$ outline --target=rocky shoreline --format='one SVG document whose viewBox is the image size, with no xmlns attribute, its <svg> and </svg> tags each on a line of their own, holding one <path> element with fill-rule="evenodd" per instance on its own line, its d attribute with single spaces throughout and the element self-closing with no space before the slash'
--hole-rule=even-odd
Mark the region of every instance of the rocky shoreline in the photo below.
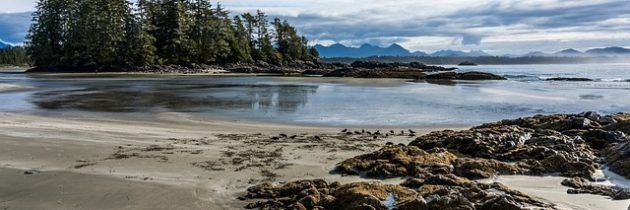
<svg viewBox="0 0 630 210">
<path fill-rule="evenodd" d="M 337 164 L 333 173 L 376 179 L 403 178 L 407 180 L 399 184 L 386 184 L 379 182 L 362 182 L 346 184 L 330 183 L 323 180 L 303 180 L 280 184 L 267 182 L 250 188 L 240 199 L 253 201 L 245 207 L 251 209 L 374 209 L 380 210 L 436 209 L 556 209 L 555 205 L 541 201 L 497 183 L 487 184 L 474 181 L 499 175 L 526 175 L 537 176 L 550 175 L 568 177 L 561 184 L 571 188 L 566 193 L 573 194 L 587 193 L 607 196 L 614 200 L 630 199 L 630 190 L 598 184 L 601 178 L 594 175 L 605 164 L 609 170 L 630 179 L 630 113 L 622 113 L 602 116 L 592 111 L 578 114 L 541 115 L 486 124 L 461 131 L 448 130 L 433 132 L 417 138 L 407 145 L 388 144 L 378 151 L 348 159 Z M 378 132 L 372 135 L 377 137 L 391 134 Z"/>
<path fill-rule="evenodd" d="M 139 73 L 153 73 L 164 74 L 168 73 L 183 74 L 196 74 L 214 72 L 220 69 L 226 73 L 259 74 L 271 74 L 285 76 L 312 76 L 335 77 L 368 78 L 392 78 L 422 80 L 506 80 L 502 76 L 481 72 L 471 72 L 461 73 L 453 72 L 458 68 L 449 68 L 438 66 L 426 65 L 418 62 L 402 63 L 384 63 L 373 61 L 357 61 L 351 64 L 295 61 L 281 65 L 274 65 L 259 61 L 253 64 L 233 63 L 220 66 L 216 65 L 195 64 L 183 65 L 157 65 L 137 67 L 111 66 L 107 66 L 89 69 L 42 68 L 38 67 L 27 70 L 28 73 L 95 73 L 116 72 Z"/>
</svg>

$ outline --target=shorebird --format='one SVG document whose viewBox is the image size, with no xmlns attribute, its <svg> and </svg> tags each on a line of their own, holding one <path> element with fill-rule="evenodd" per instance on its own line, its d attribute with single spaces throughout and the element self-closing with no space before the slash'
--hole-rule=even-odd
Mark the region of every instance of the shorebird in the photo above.
<svg viewBox="0 0 630 210">
<path fill-rule="evenodd" d="M 377 130 L 375 134 L 377 135 L 381 135 L 381 134 L 380 130 Z"/>
<path fill-rule="evenodd" d="M 378 139 L 378 136 L 373 136 L 374 141 L 375 140 Z"/>
<path fill-rule="evenodd" d="M 369 131 L 367 131 L 367 134 L 371 135 L 373 134 Z"/>
<path fill-rule="evenodd" d="M 314 136 L 315 139 L 319 141 L 320 140 L 322 139 L 318 136 Z"/>
<path fill-rule="evenodd" d="M 410 129 L 409 128 L 409 132 L 413 134 L 417 133 L 416 132 Z"/>
<path fill-rule="evenodd" d="M 296 135 L 294 135 L 288 138 L 294 139 L 298 136 Z"/>
<path fill-rule="evenodd" d="M 286 138 L 288 136 L 285 134 L 280 134 L 281 137 Z"/>
<path fill-rule="evenodd" d="M 274 140 L 279 140 L 279 137 L 272 137 L 269 139 Z"/>
<path fill-rule="evenodd" d="M 392 134 L 396 133 L 392 130 L 388 131 Z"/>
<path fill-rule="evenodd" d="M 346 135 L 352 135 L 354 133 L 350 132 L 346 132 Z"/>
<path fill-rule="evenodd" d="M 384 145 L 389 147 L 394 146 L 394 143 L 392 142 L 388 142 Z"/>
<path fill-rule="evenodd" d="M 340 132 L 345 133 L 348 131 L 348 130 L 349 129 L 345 129 Z"/>
<path fill-rule="evenodd" d="M 360 131 L 356 131 L 353 133 L 357 134 L 361 134 L 361 132 Z"/>
<path fill-rule="evenodd" d="M 366 131 L 364 129 L 360 132 L 362 133 L 365 133 Z"/>
</svg>

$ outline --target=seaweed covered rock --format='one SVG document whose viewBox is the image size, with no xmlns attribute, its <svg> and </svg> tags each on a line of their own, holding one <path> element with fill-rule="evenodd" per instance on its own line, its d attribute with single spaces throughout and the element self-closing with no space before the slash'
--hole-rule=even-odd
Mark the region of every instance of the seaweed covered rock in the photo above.
<svg viewBox="0 0 630 210">
<path fill-rule="evenodd" d="M 542 152 L 550 153 L 558 153 L 546 163 L 552 166 L 578 167 L 576 168 L 585 167 L 579 164 L 596 165 L 583 160 L 591 159 L 594 154 L 599 153 L 603 155 L 610 170 L 623 176 L 630 179 L 630 145 L 628 135 L 630 132 L 630 113 L 619 113 L 611 115 L 601 115 L 595 112 L 586 112 L 578 114 L 569 114 L 539 115 L 511 120 L 505 120 L 493 123 L 488 123 L 470 130 L 493 129 L 499 129 L 506 126 L 515 126 L 524 129 L 534 129 L 538 134 L 540 140 L 545 134 L 540 132 L 544 130 L 548 133 L 555 133 L 544 138 L 556 138 L 555 142 L 566 142 L 566 145 L 556 143 L 554 147 L 545 147 L 551 150 Z M 565 160 L 580 160 L 569 165 L 565 165 Z M 574 152 L 580 156 L 568 155 L 567 157 L 566 152 Z M 572 141 L 565 137 L 572 137 Z M 558 141 L 558 139 L 566 139 L 562 141 Z M 560 163 L 553 161 L 558 159 Z M 558 132 L 563 135 L 557 135 Z M 584 145 L 580 144 L 584 141 Z"/>
<path fill-rule="evenodd" d="M 567 189 L 567 193 L 572 194 L 593 194 L 607 196 L 614 200 L 621 200 L 630 199 L 630 191 L 627 189 L 622 189 L 617 187 L 601 185 L 594 185 L 590 184 L 588 180 L 580 177 L 573 177 L 575 178 L 566 179 L 560 184 L 572 188 L 568 190 Z"/>
<path fill-rule="evenodd" d="M 606 156 L 606 161 L 608 165 L 610 171 L 612 171 L 627 178 L 630 178 L 630 140 L 626 140 L 619 143 L 614 144 L 608 148 L 603 151 Z"/>
<path fill-rule="evenodd" d="M 341 68 L 322 75 L 325 77 L 341 77 L 364 78 L 389 78 L 412 79 L 416 79 L 424 77 L 426 74 L 419 70 L 415 69 L 402 68 L 380 69 L 372 69 L 350 68 Z"/>
<path fill-rule="evenodd" d="M 387 147 L 373 153 L 358 156 L 344 161 L 338 164 L 335 171 L 346 174 L 354 174 L 365 173 L 366 176 L 373 177 L 386 178 L 404 176 L 417 176 L 421 174 L 426 174 L 430 173 L 437 174 L 447 174 L 452 172 L 452 163 L 457 157 L 446 150 L 435 149 L 426 151 L 416 147 L 398 146 L 393 147 Z"/>
<path fill-rule="evenodd" d="M 596 154 L 580 138 L 568 136 L 552 130 L 535 130 L 513 126 L 500 126 L 487 128 L 474 128 L 469 130 L 455 131 L 450 130 L 435 132 L 419 137 L 408 145 L 423 149 L 442 148 L 473 158 L 491 159 L 497 161 L 480 160 L 466 164 L 460 164 L 460 169 L 464 166 L 477 165 L 485 165 L 485 171 L 478 171 L 466 170 L 466 174 L 460 170 L 458 174 L 469 176 L 488 177 L 493 171 L 502 174 L 527 174 L 538 175 L 546 173 L 559 173 L 564 176 L 573 176 L 590 177 L 598 167 Z M 502 162 L 514 162 L 510 165 Z"/>
<path fill-rule="evenodd" d="M 361 210 L 365 209 L 374 210 L 408 210 L 455 209 L 545 209 L 554 209 L 552 205 L 533 199 L 517 191 L 511 190 L 499 184 L 482 184 L 454 176 L 432 175 L 420 181 L 419 186 L 413 186 L 407 185 L 408 181 L 401 185 L 384 184 L 380 182 L 359 182 L 340 185 L 334 183 L 328 184 L 324 182 L 319 184 L 328 188 L 318 188 L 311 185 L 322 180 L 303 180 L 280 185 L 265 183 L 250 188 L 248 194 L 243 199 L 257 198 L 262 200 L 248 204 L 245 208 L 252 209 L 308 209 L 331 210 Z M 292 190 L 303 189 L 298 193 L 290 194 L 284 191 L 288 188 Z M 296 188 L 286 186 L 301 186 Z"/>
<path fill-rule="evenodd" d="M 366 209 L 387 210 L 389 209 L 384 201 L 391 196 L 398 200 L 409 200 L 417 198 L 417 192 L 411 189 L 398 185 L 384 184 L 380 182 L 360 182 L 341 185 L 334 183 L 329 184 L 322 180 L 302 180 L 300 181 L 290 182 L 283 185 L 275 185 L 271 183 L 265 183 L 248 188 L 248 195 L 242 197 L 242 199 L 263 199 L 263 201 L 254 202 L 247 205 L 246 208 L 251 209 L 255 208 L 264 209 L 330 209 L 334 210 L 339 209 Z"/>
</svg>

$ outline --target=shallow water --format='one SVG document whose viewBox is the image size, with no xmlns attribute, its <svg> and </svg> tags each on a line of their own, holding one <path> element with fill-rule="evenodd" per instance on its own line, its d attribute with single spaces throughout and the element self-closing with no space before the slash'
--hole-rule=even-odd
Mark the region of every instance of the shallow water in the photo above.
<svg viewBox="0 0 630 210">
<path fill-rule="evenodd" d="M 507 65 L 462 67 L 461 71 L 485 71 L 507 76 L 509 81 L 479 81 L 436 84 L 397 80 L 259 77 L 199 76 L 131 75 L 118 74 L 110 75 L 52 75 L 0 74 L 0 82 L 35 87 L 19 91 L 0 92 L 0 111 L 24 111 L 50 113 L 91 112 L 134 113 L 151 114 L 168 111 L 193 113 L 198 116 L 209 115 L 218 115 L 231 118 L 311 125 L 352 126 L 426 126 L 466 126 L 504 119 L 540 114 L 592 111 L 607 113 L 630 111 L 630 82 L 625 82 L 630 76 L 630 64 L 607 64 L 603 65 Z M 550 77 L 581 77 L 594 78 L 595 82 L 551 82 L 543 80 Z"/>
</svg>

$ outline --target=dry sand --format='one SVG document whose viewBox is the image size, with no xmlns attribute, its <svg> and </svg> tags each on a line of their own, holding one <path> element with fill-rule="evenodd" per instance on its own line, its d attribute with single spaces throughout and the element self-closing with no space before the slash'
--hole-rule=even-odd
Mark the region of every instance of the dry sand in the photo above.
<svg viewBox="0 0 630 210">
<path fill-rule="evenodd" d="M 344 177 L 330 173 L 336 163 L 344 159 L 376 150 L 387 142 L 408 143 L 414 139 L 405 135 L 375 140 L 369 135 L 356 135 L 346 137 L 339 133 L 339 128 L 313 127 L 221 119 L 202 119 L 179 113 L 166 113 L 150 118 L 135 119 L 127 115 L 116 115 L 77 114 L 70 116 L 44 116 L 32 114 L 0 113 L 0 209 L 240 209 L 246 204 L 236 199 L 247 187 L 265 180 L 284 181 L 303 179 L 322 178 L 332 181 L 351 182 L 361 180 L 352 176 Z M 568 209 L 616 209 L 627 206 L 628 202 L 612 202 L 601 196 L 587 195 L 567 195 L 556 179 L 543 181 L 521 178 L 502 177 L 500 181 L 532 195 L 555 202 Z M 421 134 L 437 129 L 414 129 Z M 270 139 L 285 133 L 289 138 Z M 390 129 L 380 129 L 384 133 Z M 350 128 L 354 131 L 360 128 Z"/>
</svg>

